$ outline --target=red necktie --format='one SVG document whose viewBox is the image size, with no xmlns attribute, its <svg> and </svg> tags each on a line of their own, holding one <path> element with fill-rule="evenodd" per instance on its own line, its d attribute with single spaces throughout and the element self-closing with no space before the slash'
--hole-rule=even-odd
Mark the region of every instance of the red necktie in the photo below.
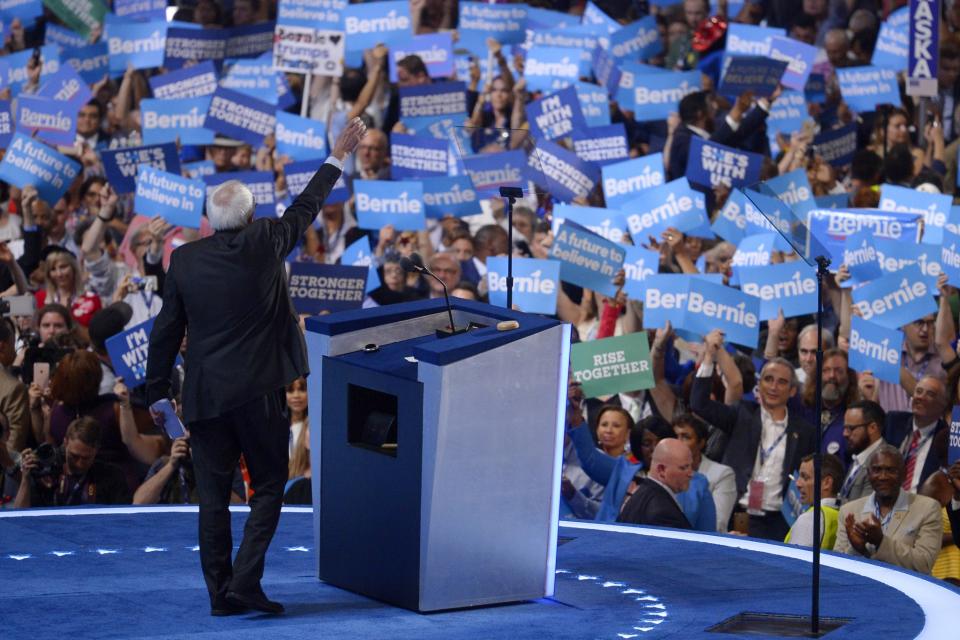
<svg viewBox="0 0 960 640">
<path fill-rule="evenodd" d="M 912 484 L 916 461 L 917 453 L 920 437 L 920 433 L 919 429 L 914 429 L 910 443 L 906 453 L 905 470 L 905 474 L 902 489 L 909 492 Z"/>
</svg>

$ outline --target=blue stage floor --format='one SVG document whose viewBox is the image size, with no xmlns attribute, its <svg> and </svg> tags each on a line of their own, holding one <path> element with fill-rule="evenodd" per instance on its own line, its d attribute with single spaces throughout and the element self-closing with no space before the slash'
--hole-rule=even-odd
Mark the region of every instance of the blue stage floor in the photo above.
<svg viewBox="0 0 960 640">
<path fill-rule="evenodd" d="M 196 513 L 154 510 L 143 513 L 99 510 L 76 516 L 55 512 L 39 516 L 0 512 L 0 634 L 4 638 L 166 638 L 194 636 L 235 640 L 250 638 L 409 638 L 418 640 L 468 638 L 633 638 L 722 639 L 736 636 L 704 632 L 710 626 L 742 611 L 808 614 L 810 563 L 776 553 L 797 554 L 792 548 L 720 536 L 692 535 L 690 540 L 675 540 L 676 531 L 612 527 L 608 530 L 561 525 L 556 594 L 550 599 L 488 608 L 419 615 L 322 584 L 314 578 L 311 514 L 297 511 L 285 512 L 268 558 L 264 589 L 287 606 L 287 615 L 276 617 L 252 614 L 228 618 L 210 618 L 195 545 Z M 944 623 L 956 622 L 960 593 L 938 583 L 910 574 L 827 554 L 825 561 L 845 568 L 823 567 L 822 615 L 853 618 L 851 623 L 825 637 L 902 639 L 958 637 Z M 235 536 L 247 514 L 234 513 Z"/>
</svg>

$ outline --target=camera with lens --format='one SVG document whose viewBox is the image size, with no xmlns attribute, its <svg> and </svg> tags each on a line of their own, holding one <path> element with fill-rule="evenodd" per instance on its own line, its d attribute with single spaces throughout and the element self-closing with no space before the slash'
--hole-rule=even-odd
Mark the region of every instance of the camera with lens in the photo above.
<svg viewBox="0 0 960 640">
<path fill-rule="evenodd" d="M 63 466 L 65 461 L 62 449 L 54 446 L 48 443 L 45 443 L 38 446 L 35 451 L 36 461 L 36 467 L 31 471 L 34 478 L 57 477 L 62 473 Z"/>
</svg>

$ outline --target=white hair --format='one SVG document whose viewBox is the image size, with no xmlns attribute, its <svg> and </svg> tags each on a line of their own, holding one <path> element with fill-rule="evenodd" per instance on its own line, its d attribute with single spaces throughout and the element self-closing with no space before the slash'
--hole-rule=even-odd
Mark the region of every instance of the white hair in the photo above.
<svg viewBox="0 0 960 640">
<path fill-rule="evenodd" d="M 237 180 L 229 180 L 216 187 L 208 197 L 206 207 L 207 217 L 212 228 L 217 231 L 239 229 L 247 225 L 252 217 L 255 205 L 253 194 L 246 185 Z"/>
</svg>

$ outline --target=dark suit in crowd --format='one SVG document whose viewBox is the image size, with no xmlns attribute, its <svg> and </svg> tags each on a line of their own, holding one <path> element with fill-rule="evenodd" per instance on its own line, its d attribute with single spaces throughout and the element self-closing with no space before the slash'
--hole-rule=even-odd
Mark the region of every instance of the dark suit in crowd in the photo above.
<svg viewBox="0 0 960 640">
<path fill-rule="evenodd" d="M 677 502 L 663 486 L 648 478 L 638 480 L 636 490 L 627 500 L 618 518 L 618 522 L 669 527 L 681 529 L 693 529 Z"/>
<path fill-rule="evenodd" d="M 884 430 L 884 439 L 892 445 L 898 448 L 906 455 L 905 449 L 909 446 L 909 442 L 913 431 L 913 413 L 904 411 L 889 411 L 886 415 L 886 422 Z M 931 446 L 920 472 L 918 488 L 947 461 L 938 458 L 935 452 L 935 447 Z M 933 433 L 933 440 L 943 430 L 948 428 L 947 423 L 941 418 L 937 423 Z"/>
</svg>

